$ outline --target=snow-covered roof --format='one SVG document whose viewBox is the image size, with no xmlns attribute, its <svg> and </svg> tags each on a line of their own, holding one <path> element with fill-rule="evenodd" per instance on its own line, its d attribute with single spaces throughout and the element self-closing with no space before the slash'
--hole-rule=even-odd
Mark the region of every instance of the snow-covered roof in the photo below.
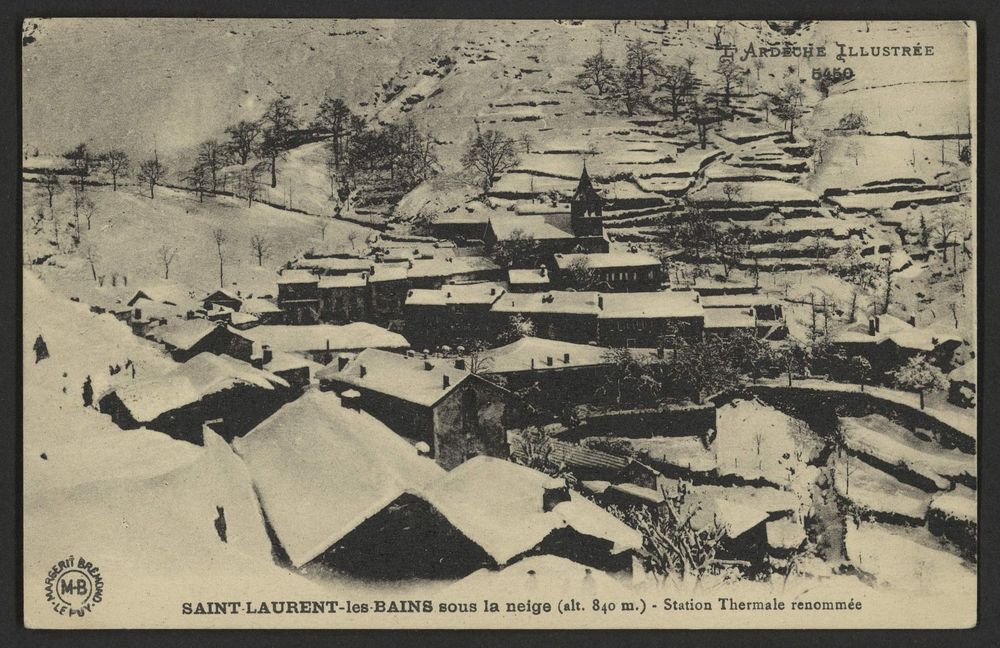
<svg viewBox="0 0 1000 648">
<path fill-rule="evenodd" d="M 510 344 L 485 351 L 481 357 L 483 369 L 487 373 L 501 373 L 523 371 L 534 369 L 541 370 L 600 365 L 609 363 L 605 358 L 608 348 L 532 337 L 524 337 Z M 548 358 L 552 358 L 552 366 L 547 364 Z"/>
<path fill-rule="evenodd" d="M 196 403 L 206 397 L 242 385 L 270 391 L 278 387 L 290 387 L 285 380 L 269 372 L 257 369 L 246 363 L 229 357 L 204 352 L 183 363 L 178 364 L 174 370 L 151 379 L 136 381 L 116 390 L 115 394 L 137 422 L 143 423 L 152 421 L 162 414 Z"/>
<path fill-rule="evenodd" d="M 695 300 L 695 296 L 692 292 L 666 291 L 657 292 L 607 293 L 603 294 L 603 307 L 597 317 L 604 319 L 629 318 L 670 318 L 696 317 L 704 315 L 704 308 Z"/>
<path fill-rule="evenodd" d="M 437 306 L 467 304 L 491 305 L 504 294 L 505 290 L 501 284 L 490 282 L 482 282 L 480 283 L 445 285 L 438 289 L 412 289 L 408 291 L 405 304 L 410 305 Z"/>
<path fill-rule="evenodd" d="M 320 277 L 318 286 L 320 290 L 326 289 L 345 288 L 353 288 L 364 287 L 366 284 L 366 275 L 360 274 L 349 274 L 340 276 L 326 276 Z"/>
<path fill-rule="evenodd" d="M 508 271 L 508 279 L 510 284 L 530 285 L 545 284 L 551 283 L 547 271 L 540 269 L 512 269 Z"/>
<path fill-rule="evenodd" d="M 556 266 L 561 270 L 571 267 L 574 263 L 583 262 L 591 269 L 603 269 L 636 267 L 661 266 L 661 260 L 645 252 L 609 252 L 607 253 L 592 253 L 556 254 L 554 256 Z"/>
<path fill-rule="evenodd" d="M 806 539 L 805 531 L 802 524 L 793 521 L 789 519 L 780 519 L 772 521 L 766 523 L 766 533 L 768 545 L 776 549 L 791 550 L 799 549 Z"/>
<path fill-rule="evenodd" d="M 748 531 L 766 520 L 769 516 L 767 512 L 757 508 L 732 502 L 724 499 L 715 499 L 714 504 L 714 515 L 715 521 L 725 532 L 728 537 L 737 538 Z"/>
<path fill-rule="evenodd" d="M 948 374 L 948 378 L 953 381 L 976 383 L 977 381 L 977 368 L 975 360 L 971 360 L 966 363 L 954 369 Z"/>
<path fill-rule="evenodd" d="M 542 591 L 554 599 L 563 592 L 600 592 L 602 596 L 617 597 L 623 600 L 630 596 L 629 590 L 615 578 L 600 570 L 558 556 L 540 555 L 527 557 L 498 571 L 481 569 L 441 591 L 440 596 L 449 600 L 474 600 L 485 592 L 532 592 L 531 596 L 537 599 Z"/>
<path fill-rule="evenodd" d="M 304 368 L 308 368 L 312 376 L 324 366 L 300 355 L 281 351 L 273 351 L 271 361 L 264 366 L 265 371 L 278 372 Z"/>
<path fill-rule="evenodd" d="M 372 267 L 368 275 L 367 279 L 369 283 L 375 283 L 406 280 L 408 276 L 408 270 L 405 265 L 399 266 L 384 264 L 379 264 Z"/>
<path fill-rule="evenodd" d="M 234 449 L 245 461 L 267 517 L 294 566 L 306 564 L 409 489 L 417 490 L 444 473 L 432 460 L 420 456 L 415 448 L 380 422 L 366 413 L 342 407 L 337 395 L 312 389 L 297 400 L 285 406 L 246 435 L 233 441 Z"/>
<path fill-rule="evenodd" d="M 300 353 L 326 349 L 328 341 L 330 350 L 355 350 L 369 347 L 395 349 L 404 349 L 409 347 L 407 340 L 401 335 L 370 323 L 362 322 L 355 322 L 345 325 L 320 324 L 308 325 L 260 325 L 240 333 L 259 344 L 266 344 L 275 350 Z"/>
<path fill-rule="evenodd" d="M 281 273 L 277 280 L 277 284 L 318 283 L 318 277 L 307 270 L 295 269 L 289 269 Z"/>
<path fill-rule="evenodd" d="M 225 289 L 217 289 L 203 299 L 202 301 L 207 301 L 213 299 L 219 298 L 241 302 L 241 298 L 232 292 Z"/>
<path fill-rule="evenodd" d="M 151 329 L 150 336 L 154 339 L 172 348 L 183 350 L 187 350 L 212 333 L 218 328 L 224 328 L 232 334 L 240 337 L 241 333 L 222 324 L 199 318 L 193 319 L 183 319 L 170 321 L 166 324 Z"/>
<path fill-rule="evenodd" d="M 422 496 L 468 538 L 484 549 L 500 565 L 537 546 L 554 530 L 570 527 L 580 533 L 605 539 L 613 543 L 613 552 L 640 549 L 642 542 L 641 535 L 595 504 L 575 493 L 570 493 L 569 501 L 558 502 L 548 513 L 543 508 L 543 495 L 546 490 L 565 488 L 565 481 L 501 459 L 477 455 L 426 486 Z"/>
<path fill-rule="evenodd" d="M 503 216 L 490 216 L 489 225 L 497 239 L 503 241 L 512 239 L 515 232 L 520 232 L 523 236 L 532 238 L 537 240 L 574 238 L 573 234 L 565 231 L 547 222 L 544 216 Z"/>
<path fill-rule="evenodd" d="M 508 293 L 491 307 L 494 312 L 515 313 L 557 313 L 595 315 L 598 313 L 598 293 L 590 291 L 577 292 L 569 291 L 549 291 L 542 293 Z"/>
<path fill-rule="evenodd" d="M 241 312 L 259 315 L 267 313 L 280 313 L 281 309 L 273 302 L 269 300 L 261 298 L 251 298 L 244 301 L 241 306 Z"/>
<path fill-rule="evenodd" d="M 754 316 L 745 308 L 710 308 L 704 310 L 704 329 L 753 328 L 756 324 Z"/>
<path fill-rule="evenodd" d="M 384 394 L 403 400 L 425 406 L 432 406 L 472 375 L 468 370 L 455 368 L 455 361 L 441 358 L 430 358 L 414 357 L 367 347 L 340 370 L 333 363 L 317 373 L 318 379 L 336 381 L 362 389 Z"/>
<path fill-rule="evenodd" d="M 905 331 L 913 328 L 909 323 L 889 314 L 878 315 L 879 321 L 879 330 L 873 336 L 869 332 L 869 324 L 867 320 L 859 322 L 840 331 L 831 337 L 834 342 L 847 343 L 879 343 L 895 333 Z"/>
<path fill-rule="evenodd" d="M 760 305 L 772 305 L 781 303 L 782 299 L 759 294 L 746 294 L 724 295 L 708 295 L 700 297 L 700 302 L 705 309 L 720 308 L 747 308 Z"/>
<path fill-rule="evenodd" d="M 479 271 L 490 271 L 497 270 L 498 266 L 490 259 L 480 256 L 448 256 L 443 258 L 423 259 L 412 260 L 412 266 L 407 270 L 407 277 L 414 278 L 442 277 Z"/>
<path fill-rule="evenodd" d="M 887 338 L 900 347 L 920 351 L 932 351 L 942 344 L 949 342 L 961 343 L 962 337 L 938 329 L 909 327 L 909 328 L 890 334 Z"/>
<path fill-rule="evenodd" d="M 192 289 L 179 283 L 163 281 L 143 285 L 137 290 L 128 302 L 130 306 L 143 297 L 152 301 L 181 306 L 186 306 L 197 301 L 198 294 Z"/>
</svg>

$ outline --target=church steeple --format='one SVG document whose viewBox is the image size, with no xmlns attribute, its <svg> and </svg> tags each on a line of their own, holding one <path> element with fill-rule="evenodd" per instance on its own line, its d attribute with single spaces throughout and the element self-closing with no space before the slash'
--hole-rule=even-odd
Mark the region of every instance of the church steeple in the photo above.
<svg viewBox="0 0 1000 648">
<path fill-rule="evenodd" d="M 601 235 L 603 231 L 602 213 L 603 209 L 603 200 L 594 187 L 584 162 L 579 182 L 571 200 L 571 222 L 574 233 L 579 236 Z"/>
</svg>

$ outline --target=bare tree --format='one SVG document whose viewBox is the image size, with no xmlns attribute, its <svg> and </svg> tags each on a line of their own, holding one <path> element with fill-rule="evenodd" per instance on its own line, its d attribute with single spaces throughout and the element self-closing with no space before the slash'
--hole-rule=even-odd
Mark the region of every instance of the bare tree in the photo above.
<svg viewBox="0 0 1000 648">
<path fill-rule="evenodd" d="M 352 114 L 350 110 L 342 99 L 326 96 L 321 103 L 315 122 L 316 126 L 330 133 L 330 150 L 335 168 L 340 169 L 345 149 L 345 138 Z"/>
<path fill-rule="evenodd" d="M 203 202 L 203 196 L 209 181 L 208 172 L 205 166 L 197 162 L 183 179 L 197 194 L 200 202 Z"/>
<path fill-rule="evenodd" d="M 329 220 L 325 218 L 320 218 L 320 222 L 321 240 L 325 241 L 325 233 L 328 228 L 329 224 Z"/>
<path fill-rule="evenodd" d="M 113 191 L 117 191 L 117 181 L 119 177 L 125 177 L 128 173 L 130 166 L 130 161 L 128 156 L 124 151 L 117 149 L 110 149 L 104 156 L 104 166 L 112 177 L 113 183 Z"/>
<path fill-rule="evenodd" d="M 659 60 L 650 43 L 639 39 L 629 41 L 626 47 L 627 55 L 627 67 L 636 71 L 638 83 L 641 88 L 645 86 L 647 74 L 659 65 Z"/>
<path fill-rule="evenodd" d="M 476 134 L 470 142 L 462 158 L 462 162 L 465 166 L 476 170 L 484 193 L 488 192 L 495 180 L 496 176 L 503 173 L 514 166 L 519 162 L 519 157 L 516 152 L 514 140 L 504 134 L 494 130 L 487 130 Z"/>
<path fill-rule="evenodd" d="M 263 172 L 263 163 L 259 163 L 245 168 L 240 171 L 237 177 L 237 182 L 236 193 L 246 198 L 248 208 L 252 206 L 255 200 L 258 200 L 263 190 L 260 181 L 260 177 Z"/>
<path fill-rule="evenodd" d="M 169 274 L 170 266 L 176 257 L 177 253 L 177 248 L 173 248 L 165 245 L 158 248 L 158 256 L 164 268 L 164 278 L 165 280 L 169 279 Z"/>
<path fill-rule="evenodd" d="M 579 86 L 585 90 L 591 87 L 595 87 L 599 95 L 603 95 L 606 89 L 610 87 L 612 80 L 614 66 L 611 60 L 606 57 L 601 49 L 598 53 L 586 59 L 583 63 L 583 70 L 578 76 Z"/>
<path fill-rule="evenodd" d="M 258 265 L 262 266 L 263 258 L 267 257 L 271 251 L 271 247 L 264 234 L 257 233 L 252 236 L 250 241 L 252 250 L 258 261 Z"/>
<path fill-rule="evenodd" d="M 42 176 L 41 185 L 46 192 L 48 197 L 48 205 L 51 209 L 54 195 L 62 191 L 62 187 L 58 175 L 51 172 L 47 172 Z"/>
<path fill-rule="evenodd" d="M 92 272 L 92 276 L 95 281 L 97 281 L 96 267 L 96 263 L 98 259 L 98 255 L 96 250 L 92 244 L 87 244 L 83 249 L 84 258 L 88 261 Z"/>
<path fill-rule="evenodd" d="M 151 199 L 154 198 L 154 190 L 156 185 L 159 184 L 167 172 L 167 168 L 163 164 L 159 162 L 158 157 L 154 156 L 154 158 L 146 160 L 140 163 L 139 170 L 137 178 L 140 182 L 148 185 Z"/>
<path fill-rule="evenodd" d="M 660 82 L 655 86 L 657 90 L 668 92 L 672 115 L 675 120 L 678 118 L 680 105 L 684 98 L 690 94 L 694 87 L 695 78 L 687 68 L 674 65 L 669 65 L 662 68 L 654 69 L 654 73 Z"/>
<path fill-rule="evenodd" d="M 216 191 L 218 186 L 217 177 L 218 172 L 228 163 L 228 157 L 226 147 L 213 138 L 199 144 L 197 155 L 196 163 L 211 180 L 211 191 Z"/>
<path fill-rule="evenodd" d="M 937 210 L 932 214 L 931 227 L 931 231 L 939 238 L 942 249 L 942 259 L 943 263 L 947 263 L 948 259 L 948 247 L 950 239 L 958 232 L 958 225 L 957 221 L 952 213 L 946 210 Z"/>
<path fill-rule="evenodd" d="M 711 125 L 720 121 L 721 116 L 717 108 L 713 105 L 703 100 L 696 100 L 691 103 L 689 111 L 689 120 L 697 127 L 700 149 L 706 149 L 708 138 L 708 130 Z"/>
<path fill-rule="evenodd" d="M 733 183 L 725 183 L 722 187 L 722 191 L 727 200 L 727 204 L 731 206 L 734 203 L 742 196 L 743 190 L 741 185 Z"/>
<path fill-rule="evenodd" d="M 745 70 L 729 59 L 722 59 L 713 72 L 720 77 L 726 106 L 731 109 L 731 98 L 733 85 L 738 83 L 739 79 L 744 75 Z M 730 110 L 731 114 L 734 111 Z"/>
<path fill-rule="evenodd" d="M 223 246 L 227 239 L 222 229 L 217 227 L 212 233 L 213 240 L 217 247 L 217 251 L 219 263 L 219 274 L 220 288 L 224 287 L 223 273 L 224 267 L 224 263 Z"/>
<path fill-rule="evenodd" d="M 803 114 L 802 102 L 804 95 L 802 89 L 793 80 L 785 84 L 777 95 L 772 98 L 771 103 L 773 113 L 788 124 L 788 128 L 789 138 L 794 141 L 794 130 L 796 122 Z"/>
<path fill-rule="evenodd" d="M 226 128 L 226 133 L 230 139 L 228 145 L 229 148 L 237 158 L 242 166 L 247 164 L 254 149 L 261 130 L 260 124 L 256 122 L 243 120 L 232 126 Z"/>
</svg>

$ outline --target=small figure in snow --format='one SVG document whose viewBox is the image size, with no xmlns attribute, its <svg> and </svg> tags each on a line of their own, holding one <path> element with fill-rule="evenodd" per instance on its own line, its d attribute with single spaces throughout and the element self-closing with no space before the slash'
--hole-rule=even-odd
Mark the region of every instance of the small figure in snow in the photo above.
<svg viewBox="0 0 1000 648">
<path fill-rule="evenodd" d="M 215 528 L 222 542 L 227 543 L 227 526 L 225 516 L 224 507 L 216 505 L 218 515 L 214 522 Z"/>
<path fill-rule="evenodd" d="M 36 356 L 36 364 L 42 360 L 48 358 L 49 354 L 46 344 L 40 333 L 32 346 Z"/>
<path fill-rule="evenodd" d="M 91 378 L 88 374 L 83 384 L 82 392 L 83 402 L 85 407 L 91 407 L 93 403 L 94 390 L 92 384 Z"/>
</svg>

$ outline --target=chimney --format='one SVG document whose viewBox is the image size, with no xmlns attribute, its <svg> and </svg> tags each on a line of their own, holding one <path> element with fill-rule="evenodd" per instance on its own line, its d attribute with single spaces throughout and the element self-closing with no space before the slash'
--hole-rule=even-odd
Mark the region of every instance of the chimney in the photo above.
<svg viewBox="0 0 1000 648">
<path fill-rule="evenodd" d="M 603 311 L 604 302 L 603 295 L 598 295 L 598 308 Z"/>
<path fill-rule="evenodd" d="M 442 379 L 443 389 L 448 389 L 450 385 L 450 378 L 447 374 L 443 374 Z"/>
<path fill-rule="evenodd" d="M 874 319 L 875 321 L 875 330 L 876 332 L 880 332 L 880 317 L 876 315 Z"/>
<path fill-rule="evenodd" d="M 496 294 L 496 290 L 495 287 L 490 289 L 490 295 L 493 296 Z"/>
<path fill-rule="evenodd" d="M 425 360 L 424 367 L 425 370 L 428 371 L 432 370 L 434 366 L 429 360 Z"/>
<path fill-rule="evenodd" d="M 871 317 L 869 320 L 869 332 L 868 330 L 870 336 L 874 336 L 877 330 L 875 317 Z"/>
<path fill-rule="evenodd" d="M 250 362 L 251 366 L 257 369 L 263 369 L 264 361 L 263 356 L 252 356 Z"/>
<path fill-rule="evenodd" d="M 330 350 L 330 343 L 329 339 L 326 339 L 325 344 L 325 349 L 328 353 Z"/>
<path fill-rule="evenodd" d="M 364 365 L 360 365 L 359 370 L 359 377 L 363 379 L 366 375 L 367 371 L 365 366 Z"/>
<path fill-rule="evenodd" d="M 466 363 L 465 359 L 460 357 L 455 359 L 454 365 L 456 369 L 461 370 L 466 370 Z"/>
<path fill-rule="evenodd" d="M 914 327 L 916 326 L 916 322 L 915 315 L 910 315 L 908 319 L 908 324 L 909 322 L 910 326 Z"/>
<path fill-rule="evenodd" d="M 337 359 L 337 365 L 338 371 L 343 371 L 350 359 L 348 355 L 344 354 L 340 354 Z"/>
<path fill-rule="evenodd" d="M 543 512 L 551 512 L 555 506 L 562 502 L 570 501 L 570 497 L 568 488 L 564 483 L 558 487 L 546 487 L 543 492 L 542 501 L 542 508 Z"/>
<path fill-rule="evenodd" d="M 142 309 L 138 307 L 134 309 L 134 319 L 139 320 L 143 319 L 142 318 Z"/>
<path fill-rule="evenodd" d="M 564 355 L 563 360 L 565 364 L 569 364 L 570 362 L 570 354 L 568 353 L 564 353 Z"/>
<path fill-rule="evenodd" d="M 273 356 L 271 347 L 268 345 L 262 345 L 262 360 L 264 365 L 269 364 L 272 360 Z"/>
<path fill-rule="evenodd" d="M 540 268 L 539 272 L 540 276 L 545 277 L 546 275 L 547 269 L 545 265 L 543 263 Z"/>
<path fill-rule="evenodd" d="M 546 364 L 549 366 L 553 366 L 553 357 L 551 356 L 547 356 L 546 360 Z"/>
<path fill-rule="evenodd" d="M 531 358 L 530 363 L 530 367 L 533 371 L 535 368 L 535 359 L 533 358 Z"/>
<path fill-rule="evenodd" d="M 340 396 L 342 406 L 347 409 L 360 410 L 360 398 L 361 394 L 356 390 L 351 389 L 343 392 Z"/>
<path fill-rule="evenodd" d="M 656 355 L 657 354 L 658 359 L 663 359 L 664 357 L 664 347 L 661 345 L 657 347 Z"/>
<path fill-rule="evenodd" d="M 195 315 L 193 310 L 188 310 L 185 315 L 185 319 L 191 320 L 195 318 Z"/>
</svg>

